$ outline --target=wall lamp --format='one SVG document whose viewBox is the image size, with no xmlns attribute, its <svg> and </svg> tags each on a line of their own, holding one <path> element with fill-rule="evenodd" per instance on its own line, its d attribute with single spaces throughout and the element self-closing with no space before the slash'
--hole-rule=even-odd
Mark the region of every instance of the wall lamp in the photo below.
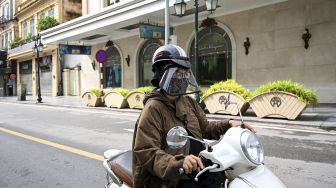
<svg viewBox="0 0 336 188">
<path fill-rule="evenodd" d="M 91 63 L 93 70 L 96 70 L 96 64 L 94 59 Z"/>
<path fill-rule="evenodd" d="M 243 44 L 245 48 L 245 53 L 247 56 L 249 52 L 249 48 L 251 45 L 249 38 L 250 37 L 246 37 L 246 39 L 245 39 Z"/>
<path fill-rule="evenodd" d="M 307 28 L 306 27 L 302 35 L 302 39 L 304 40 L 305 46 L 304 44 L 305 49 L 308 49 L 309 45 L 309 41 L 312 35 L 309 33 L 309 29 Z"/>
<path fill-rule="evenodd" d="M 130 56 L 128 54 L 127 57 L 125 58 L 128 68 L 130 65 Z"/>
<path fill-rule="evenodd" d="M 106 48 L 114 46 L 114 45 L 113 41 L 110 40 L 109 39 L 105 45 Z"/>
</svg>

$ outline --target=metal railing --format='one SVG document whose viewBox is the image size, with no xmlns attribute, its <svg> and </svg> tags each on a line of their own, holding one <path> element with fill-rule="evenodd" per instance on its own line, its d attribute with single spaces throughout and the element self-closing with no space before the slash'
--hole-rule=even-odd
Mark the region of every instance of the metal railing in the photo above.
<svg viewBox="0 0 336 188">
<path fill-rule="evenodd" d="M 14 18 L 10 16 L 6 16 L 2 15 L 4 16 L 0 16 L 0 25 L 5 24 L 10 21 L 14 19 Z"/>
</svg>

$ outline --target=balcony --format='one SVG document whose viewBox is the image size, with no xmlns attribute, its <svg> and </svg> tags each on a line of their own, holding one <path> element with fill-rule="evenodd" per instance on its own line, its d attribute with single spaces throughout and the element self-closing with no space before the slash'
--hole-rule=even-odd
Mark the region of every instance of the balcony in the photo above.
<svg viewBox="0 0 336 188">
<path fill-rule="evenodd" d="M 39 1 L 41 0 L 20 0 L 17 6 L 17 13 L 18 13 L 29 7 L 34 3 Z"/>
<path fill-rule="evenodd" d="M 0 26 L 9 22 L 15 19 L 11 16 L 0 16 Z"/>
<path fill-rule="evenodd" d="M 31 40 L 33 39 L 25 39 L 21 40 L 13 44 L 11 44 L 11 46 L 9 50 L 8 51 L 9 55 L 10 54 L 18 53 L 26 51 L 31 50 L 34 45 L 34 41 Z"/>
</svg>

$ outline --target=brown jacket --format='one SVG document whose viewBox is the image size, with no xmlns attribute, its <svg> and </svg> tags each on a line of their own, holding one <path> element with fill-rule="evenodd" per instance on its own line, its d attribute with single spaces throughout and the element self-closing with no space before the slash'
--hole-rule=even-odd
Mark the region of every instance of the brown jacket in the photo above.
<svg viewBox="0 0 336 188">
<path fill-rule="evenodd" d="M 133 139 L 133 178 L 135 188 L 174 188 L 180 179 L 188 177 L 178 175 L 178 169 L 182 167 L 184 156 L 189 154 L 189 142 L 182 149 L 172 149 L 167 146 L 166 141 L 166 136 L 169 130 L 176 126 L 180 126 L 184 127 L 193 134 L 195 138 L 217 139 L 230 128 L 228 120 L 222 121 L 207 121 L 205 114 L 198 104 L 191 98 L 187 96 L 181 96 L 174 102 L 169 101 L 160 91 L 156 91 L 147 95 L 144 100 L 145 106 L 136 124 Z"/>
</svg>

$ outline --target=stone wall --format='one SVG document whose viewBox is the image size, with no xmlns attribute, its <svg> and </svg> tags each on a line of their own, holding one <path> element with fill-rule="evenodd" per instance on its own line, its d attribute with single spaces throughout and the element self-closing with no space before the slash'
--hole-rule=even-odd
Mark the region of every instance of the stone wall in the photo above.
<svg viewBox="0 0 336 188">
<path fill-rule="evenodd" d="M 62 10 L 63 8 L 62 15 L 63 22 L 66 22 L 81 16 L 82 14 L 82 6 L 81 1 L 75 0 L 77 1 L 71 0 L 72 1 L 67 0 L 63 0 L 63 5 Z"/>
<path fill-rule="evenodd" d="M 236 56 L 234 62 L 236 66 L 233 71 L 237 81 L 252 90 L 261 85 L 271 81 L 289 79 L 303 84 L 305 87 L 317 90 L 318 96 L 322 103 L 336 102 L 336 10 L 336 0 L 289 0 L 284 2 L 251 10 L 241 12 L 214 18 L 220 25 L 225 26 L 232 32 L 235 43 Z M 144 41 L 137 36 L 113 41 L 120 51 L 122 59 L 123 87 L 129 89 L 137 88 L 138 82 L 138 69 L 137 60 L 139 51 Z M 181 25 L 174 28 L 174 34 L 177 38 L 177 44 L 189 52 L 194 33 L 194 23 Z M 312 35 L 309 48 L 305 50 L 303 41 L 301 37 L 305 28 L 307 27 Z M 245 55 L 245 49 L 243 44 L 246 37 L 249 37 L 251 44 L 249 55 Z M 126 56 L 130 54 L 130 66 L 128 67 L 125 61 Z M 95 55 L 95 49 L 91 52 Z M 101 44 L 101 48 L 106 44 Z M 93 55 L 90 59 L 94 59 Z"/>
<path fill-rule="evenodd" d="M 270 81 L 288 79 L 301 83 L 306 87 L 317 90 L 318 96 L 321 102 L 336 102 L 336 10 L 336 0 L 290 0 L 285 2 L 238 13 L 215 18 L 216 21 L 227 26 L 232 32 L 236 41 L 237 58 L 236 63 L 236 80 L 248 88 L 253 89 Z M 188 51 L 188 44 L 193 38 L 188 36 L 193 35 L 193 23 L 175 28 L 178 34 L 178 44 L 182 46 Z M 305 50 L 303 41 L 301 37 L 305 28 L 308 28 L 312 36 L 309 42 L 309 48 Z M 249 37 L 251 43 L 249 55 L 245 55 L 245 50 L 243 44 L 246 37 Z"/>
</svg>

